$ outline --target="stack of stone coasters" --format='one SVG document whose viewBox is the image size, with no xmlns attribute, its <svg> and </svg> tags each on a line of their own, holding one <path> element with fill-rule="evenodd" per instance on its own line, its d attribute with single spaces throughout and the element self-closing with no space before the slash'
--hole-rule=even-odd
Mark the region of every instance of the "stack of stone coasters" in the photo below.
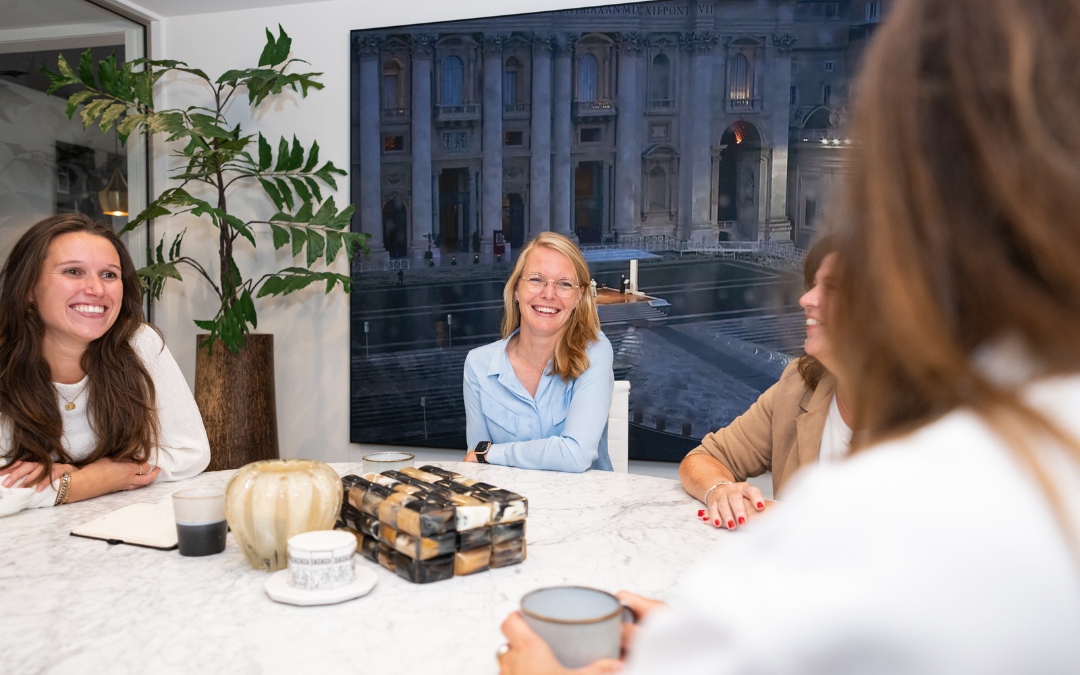
<svg viewBox="0 0 1080 675">
<path fill-rule="evenodd" d="M 346 497 L 337 527 L 351 531 L 358 538 L 358 552 L 413 583 L 427 583 L 523 562 L 526 556 L 525 523 L 528 507 L 527 498 L 434 466 L 424 466 L 361 476 L 349 475 L 342 479 Z"/>
</svg>

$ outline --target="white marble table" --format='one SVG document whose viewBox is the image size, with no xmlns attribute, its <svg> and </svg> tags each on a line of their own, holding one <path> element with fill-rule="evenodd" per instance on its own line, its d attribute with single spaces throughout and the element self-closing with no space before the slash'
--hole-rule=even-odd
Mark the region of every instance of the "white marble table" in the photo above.
<svg viewBox="0 0 1080 675">
<path fill-rule="evenodd" d="M 498 626 L 526 592 L 547 585 L 578 584 L 613 591 L 625 588 L 664 599 L 681 575 L 727 534 L 695 519 L 697 504 L 675 480 L 592 471 L 577 475 L 445 462 L 436 464 L 528 496 L 530 507 L 527 525 L 527 561 L 518 565 L 425 585 L 412 585 L 367 560 L 357 559 L 377 570 L 379 583 L 369 595 L 340 605 L 299 608 L 270 601 L 262 587 L 268 573 L 250 569 L 231 537 L 223 554 L 202 558 L 69 536 L 71 529 L 130 503 L 166 501 L 180 483 L 164 483 L 60 507 L 28 511 L 0 520 L 0 673 L 35 673 L 466 673 L 480 675 L 497 671 L 494 652 L 503 641 Z M 183 487 L 225 485 L 233 472 L 213 472 L 182 483 Z M 336 464 L 339 474 L 360 473 L 360 464 Z"/>
</svg>

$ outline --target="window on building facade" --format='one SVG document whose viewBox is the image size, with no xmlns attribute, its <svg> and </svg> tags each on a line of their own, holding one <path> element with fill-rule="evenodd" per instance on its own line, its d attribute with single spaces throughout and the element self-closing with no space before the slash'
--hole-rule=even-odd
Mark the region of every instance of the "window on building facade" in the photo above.
<svg viewBox="0 0 1080 675">
<path fill-rule="evenodd" d="M 799 70 L 799 62 L 793 58 L 791 62 L 791 74 L 798 74 Z"/>
<path fill-rule="evenodd" d="M 509 111 L 519 102 L 519 85 L 521 69 L 521 62 L 515 57 L 511 57 L 506 60 L 504 67 L 503 86 L 503 102 Z"/>
<path fill-rule="evenodd" d="M 382 83 L 382 110 L 387 111 L 394 111 L 404 108 L 404 94 L 402 66 L 397 60 L 389 60 L 384 64 Z"/>
<path fill-rule="evenodd" d="M 584 143 L 597 143 L 601 141 L 601 129 L 598 127 L 585 127 L 580 129 L 579 136 L 579 142 Z"/>
<path fill-rule="evenodd" d="M 450 55 L 443 60 L 442 73 L 441 105 L 462 105 L 464 101 L 463 93 L 464 85 L 464 67 L 461 58 L 455 55 Z"/>
<path fill-rule="evenodd" d="M 831 97 L 831 85 L 827 84 L 822 84 L 822 105 L 829 105 Z"/>
<path fill-rule="evenodd" d="M 649 211 L 662 211 L 667 210 L 668 206 L 667 201 L 667 176 L 663 167 L 657 166 L 648 173 L 647 188 L 647 207 Z"/>
<path fill-rule="evenodd" d="M 592 53 L 586 53 L 581 58 L 579 62 L 578 73 L 578 101 L 585 102 L 596 102 L 598 99 L 598 81 L 599 67 L 597 59 Z"/>
<path fill-rule="evenodd" d="M 404 151 L 404 135 L 391 135 L 383 137 L 383 149 L 384 153 L 400 152 Z"/>
<path fill-rule="evenodd" d="M 828 60 L 823 62 L 823 68 L 825 72 L 834 72 L 835 68 L 835 62 L 831 60 Z"/>
<path fill-rule="evenodd" d="M 740 102 L 747 103 L 751 100 L 752 96 L 751 85 L 749 73 L 749 64 L 746 56 L 740 53 L 735 55 L 733 60 L 731 72 L 731 80 L 729 90 L 729 99 L 734 103 Z"/>
<path fill-rule="evenodd" d="M 504 133 L 504 145 L 509 146 L 523 146 L 523 131 L 508 131 Z"/>
<path fill-rule="evenodd" d="M 796 107 L 799 103 L 799 90 L 797 86 L 791 86 L 789 96 L 789 104 Z"/>
<path fill-rule="evenodd" d="M 876 1 L 872 2 L 867 2 L 865 6 L 865 23 L 877 23 L 880 19 L 880 1 Z"/>
<path fill-rule="evenodd" d="M 671 65 L 668 56 L 664 54 L 659 54 L 652 60 L 652 70 L 650 82 L 651 86 L 650 97 L 653 107 L 670 107 L 673 98 L 671 88 Z"/>
</svg>

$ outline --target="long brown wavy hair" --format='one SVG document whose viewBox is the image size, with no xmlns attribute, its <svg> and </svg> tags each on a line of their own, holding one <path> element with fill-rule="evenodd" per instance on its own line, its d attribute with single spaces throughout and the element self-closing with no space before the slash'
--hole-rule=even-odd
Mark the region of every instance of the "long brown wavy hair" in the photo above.
<svg viewBox="0 0 1080 675">
<path fill-rule="evenodd" d="M 599 339 L 600 324 L 595 301 L 589 289 L 591 278 L 587 263 L 576 245 L 565 236 L 550 232 L 542 232 L 528 242 L 519 255 L 513 271 L 504 288 L 504 313 L 502 323 L 502 338 L 508 338 L 520 325 L 520 311 L 513 295 L 523 273 L 528 253 L 538 247 L 545 247 L 560 253 L 569 260 L 575 271 L 576 282 L 581 288 L 581 298 L 571 315 L 557 344 L 551 371 L 566 382 L 577 378 L 589 368 L 590 362 L 586 352 L 587 347 Z"/>
<path fill-rule="evenodd" d="M 825 258 L 830 254 L 837 252 L 840 244 L 839 235 L 835 234 L 830 234 L 821 238 L 809 251 L 804 262 L 804 287 L 808 291 L 815 286 L 815 277 Z M 828 370 L 818 359 L 804 352 L 799 358 L 797 367 L 802 378 L 809 389 L 814 391 Z"/>
<path fill-rule="evenodd" d="M 40 276 L 52 241 L 63 234 L 81 232 L 104 238 L 115 247 L 120 260 L 123 297 L 117 319 L 110 329 L 86 348 L 80 365 L 88 375 L 88 414 L 97 442 L 94 452 L 76 464 L 84 466 L 104 457 L 146 462 L 157 442 L 158 424 L 154 383 L 130 342 L 145 321 L 141 306 L 142 292 L 132 259 L 123 243 L 111 229 L 82 214 L 61 214 L 36 223 L 17 241 L 0 274 L 0 422 L 9 425 L 12 445 L 7 464 L 17 461 L 40 462 L 46 469 L 29 484 L 35 484 L 50 473 L 53 462 L 75 463 L 61 445 L 63 426 L 58 397 L 42 347 L 46 328 L 36 308 L 27 301 Z"/>
<path fill-rule="evenodd" d="M 1032 358 L 1036 377 L 1080 373 L 1080 6 L 1075 0 L 906 0 L 897 4 L 868 50 L 854 108 L 853 135 L 860 144 L 858 164 L 850 174 L 849 206 L 857 224 L 842 244 L 837 316 L 832 332 L 853 389 L 854 428 L 866 430 L 855 439 L 853 450 L 908 432 L 962 406 L 974 411 L 1001 436 L 1040 482 L 1067 533 L 1071 530 L 1053 481 L 1032 445 L 1034 439 L 1051 439 L 1080 464 L 1080 443 L 1020 400 L 1019 385 L 996 381 L 973 362 L 978 349 L 1004 339 L 1019 342 Z"/>
</svg>

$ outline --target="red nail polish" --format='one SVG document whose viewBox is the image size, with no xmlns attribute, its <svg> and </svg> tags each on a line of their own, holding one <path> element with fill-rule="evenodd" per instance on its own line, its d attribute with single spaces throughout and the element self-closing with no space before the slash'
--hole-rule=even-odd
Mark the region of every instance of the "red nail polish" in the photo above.
<svg viewBox="0 0 1080 675">
<path fill-rule="evenodd" d="M 739 517 L 738 520 L 739 524 L 744 524 L 745 522 L 745 518 L 743 517 Z"/>
<path fill-rule="evenodd" d="M 702 520 L 706 522 L 708 521 L 708 518 L 706 517 L 702 517 Z"/>
<path fill-rule="evenodd" d="M 720 525 L 720 521 L 718 520 L 719 519 L 715 520 L 715 525 L 719 526 Z"/>
<path fill-rule="evenodd" d="M 699 516 L 703 516 L 704 514 L 704 510 L 699 510 L 698 513 Z"/>
<path fill-rule="evenodd" d="M 758 502 L 756 507 L 760 509 L 764 507 L 763 502 Z"/>
<path fill-rule="evenodd" d="M 728 528 L 731 529 L 734 527 L 734 522 L 732 521 L 728 521 Z"/>
</svg>

